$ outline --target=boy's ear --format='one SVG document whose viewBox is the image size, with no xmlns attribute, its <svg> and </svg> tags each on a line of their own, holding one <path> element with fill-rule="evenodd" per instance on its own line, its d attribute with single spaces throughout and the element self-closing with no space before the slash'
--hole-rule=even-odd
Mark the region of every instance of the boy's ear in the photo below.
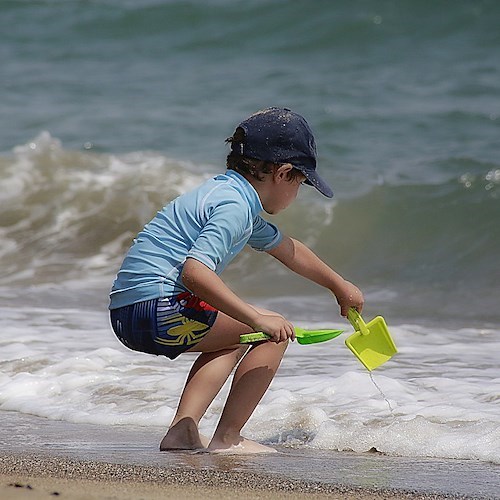
<svg viewBox="0 0 500 500">
<path fill-rule="evenodd" d="M 274 173 L 276 181 L 277 180 L 288 180 L 289 176 L 289 172 L 293 169 L 293 166 L 289 163 L 285 163 L 287 164 L 280 165 L 276 168 Z"/>
</svg>

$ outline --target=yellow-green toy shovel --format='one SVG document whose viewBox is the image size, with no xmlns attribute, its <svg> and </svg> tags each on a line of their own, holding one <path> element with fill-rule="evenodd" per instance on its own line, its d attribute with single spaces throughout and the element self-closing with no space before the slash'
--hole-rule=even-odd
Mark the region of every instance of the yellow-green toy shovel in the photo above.
<svg viewBox="0 0 500 500">
<path fill-rule="evenodd" d="M 371 371 L 388 361 L 393 355 L 397 353 L 397 349 L 388 329 L 383 317 L 378 316 L 366 324 L 363 319 L 356 309 L 351 308 L 348 313 L 348 318 L 356 332 L 346 339 L 345 344 L 368 370 Z"/>
<path fill-rule="evenodd" d="M 311 344 L 328 341 L 342 334 L 343 330 L 306 330 L 296 327 L 294 327 L 296 338 L 299 344 Z M 270 339 L 270 336 L 262 332 L 255 332 L 247 334 L 240 335 L 240 343 L 251 343 Z"/>
</svg>

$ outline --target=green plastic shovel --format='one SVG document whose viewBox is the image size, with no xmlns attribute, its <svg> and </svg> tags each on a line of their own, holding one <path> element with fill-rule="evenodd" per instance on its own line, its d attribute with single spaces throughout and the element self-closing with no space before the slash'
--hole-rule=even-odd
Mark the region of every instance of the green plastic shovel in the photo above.
<svg viewBox="0 0 500 500">
<path fill-rule="evenodd" d="M 297 340 L 299 344 L 313 344 L 327 341 L 335 338 L 342 334 L 343 330 L 306 330 L 296 327 L 294 327 Z M 270 336 L 262 332 L 255 332 L 247 334 L 240 335 L 240 343 L 251 343 L 270 339 Z"/>
<path fill-rule="evenodd" d="M 354 329 L 355 333 L 348 337 L 345 342 L 347 346 L 365 367 L 370 371 L 374 370 L 389 360 L 397 351 L 395 344 L 389 332 L 384 317 L 378 316 L 366 324 L 363 319 L 356 309 L 352 308 L 348 311 L 348 318 Z"/>
</svg>

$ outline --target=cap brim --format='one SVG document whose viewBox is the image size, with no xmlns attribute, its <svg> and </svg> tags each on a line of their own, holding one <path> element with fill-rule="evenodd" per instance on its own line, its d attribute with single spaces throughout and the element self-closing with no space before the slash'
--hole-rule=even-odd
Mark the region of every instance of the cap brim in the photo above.
<svg viewBox="0 0 500 500">
<path fill-rule="evenodd" d="M 299 167 L 294 167 L 299 169 L 306 177 L 305 183 L 311 185 L 317 189 L 320 193 L 329 198 L 333 198 L 333 191 L 323 179 L 314 171 L 303 169 Z"/>
</svg>

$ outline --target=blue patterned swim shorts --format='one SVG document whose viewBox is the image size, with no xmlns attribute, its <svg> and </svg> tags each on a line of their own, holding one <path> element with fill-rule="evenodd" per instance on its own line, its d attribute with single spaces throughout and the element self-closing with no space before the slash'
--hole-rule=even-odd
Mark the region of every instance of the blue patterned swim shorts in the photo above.
<svg viewBox="0 0 500 500">
<path fill-rule="evenodd" d="M 165 355 L 172 360 L 199 342 L 214 324 L 218 311 L 197 297 L 186 291 L 173 297 L 145 301 L 109 311 L 113 330 L 120 341 L 127 347 L 133 350 L 158 355 Z"/>
</svg>

